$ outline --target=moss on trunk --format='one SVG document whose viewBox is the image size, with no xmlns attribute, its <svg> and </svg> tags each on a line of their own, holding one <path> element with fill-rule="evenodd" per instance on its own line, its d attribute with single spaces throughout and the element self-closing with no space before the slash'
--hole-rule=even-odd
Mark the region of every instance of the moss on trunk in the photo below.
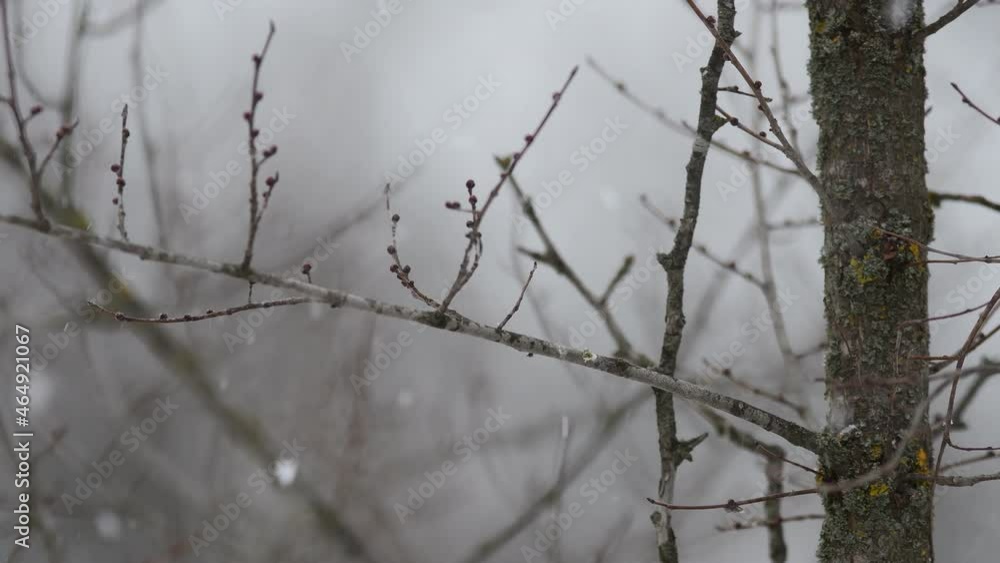
<svg viewBox="0 0 1000 563">
<path fill-rule="evenodd" d="M 914 0 L 907 14 L 890 14 L 889 0 L 809 0 L 811 52 L 810 71 L 814 114 L 820 128 L 819 160 L 825 241 L 822 259 L 825 275 L 825 305 L 829 344 L 825 367 L 831 435 L 820 452 L 824 479 L 844 480 L 872 471 L 892 455 L 927 393 L 926 363 L 911 358 L 928 354 L 928 336 L 925 324 L 909 325 L 899 332 L 900 322 L 927 317 L 927 273 L 920 247 L 884 233 L 888 230 L 923 242 L 930 239 L 933 220 L 925 181 L 924 126 L 926 91 L 922 43 L 911 37 L 923 24 L 922 1 Z M 825 498 L 826 515 L 819 553 L 822 562 L 932 562 L 932 499 L 927 484 L 901 478 L 903 474 L 927 469 L 929 448 L 925 408 L 920 431 L 896 471 L 870 485 Z"/>
</svg>

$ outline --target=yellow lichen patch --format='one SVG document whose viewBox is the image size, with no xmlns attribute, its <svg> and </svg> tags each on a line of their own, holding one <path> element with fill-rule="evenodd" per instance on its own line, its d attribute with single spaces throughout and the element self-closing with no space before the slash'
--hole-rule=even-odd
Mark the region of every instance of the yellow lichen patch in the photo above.
<svg viewBox="0 0 1000 563">
<path fill-rule="evenodd" d="M 827 24 L 825 20 L 819 20 L 816 25 L 814 30 L 818 33 L 822 33 L 826 30 L 827 26 Z"/>
<path fill-rule="evenodd" d="M 887 484 L 880 482 L 874 484 L 869 487 L 869 496 L 876 497 L 885 495 L 889 492 L 890 488 Z"/>
<path fill-rule="evenodd" d="M 871 447 L 870 454 L 872 460 L 877 461 L 881 459 L 883 451 L 881 444 L 875 444 Z"/>
<path fill-rule="evenodd" d="M 916 455 L 916 469 L 917 473 L 924 474 L 929 474 L 930 470 L 929 471 L 928 454 L 924 448 L 920 448 Z"/>
<path fill-rule="evenodd" d="M 866 274 L 864 271 L 864 264 L 856 258 L 851 258 L 850 265 L 858 282 L 863 285 L 876 280 L 877 278 L 870 274 Z"/>
<path fill-rule="evenodd" d="M 921 270 L 924 268 L 923 264 L 920 264 L 921 258 L 921 250 L 918 244 L 914 243 L 910 243 L 908 246 L 909 251 L 914 256 L 914 261 L 918 263 L 919 267 Z"/>
</svg>

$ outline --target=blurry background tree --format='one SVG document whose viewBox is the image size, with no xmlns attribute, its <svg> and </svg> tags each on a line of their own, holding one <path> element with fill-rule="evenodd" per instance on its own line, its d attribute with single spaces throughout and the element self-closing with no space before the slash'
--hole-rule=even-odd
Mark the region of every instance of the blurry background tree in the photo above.
<svg viewBox="0 0 1000 563">
<path fill-rule="evenodd" d="M 32 551 L 3 538 L 11 561 L 360 560 L 827 561 L 986 561 L 996 546 L 995 449 L 989 380 L 1000 368 L 989 356 L 1000 292 L 989 184 L 1000 118 L 985 95 L 997 77 L 952 63 L 991 49 L 997 11 L 975 0 L 924 7 L 920 1 L 778 2 L 648 2 L 625 9 L 596 0 L 483 8 L 455 2 L 211 2 L 197 8 L 176 2 L 3 1 L 7 110 L 0 149 L 9 180 L 0 215 L 5 337 L 12 340 L 15 322 L 32 328 Z M 10 488 L 3 492 L 5 520 L 17 504 Z"/>
</svg>

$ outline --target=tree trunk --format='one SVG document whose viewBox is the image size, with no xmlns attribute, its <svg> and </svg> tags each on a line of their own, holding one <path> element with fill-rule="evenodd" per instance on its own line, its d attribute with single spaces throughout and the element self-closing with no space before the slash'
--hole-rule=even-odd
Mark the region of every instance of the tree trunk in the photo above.
<svg viewBox="0 0 1000 563">
<path fill-rule="evenodd" d="M 926 243 L 932 235 L 932 215 L 925 182 L 924 125 L 926 91 L 922 41 L 911 38 L 923 23 L 922 0 L 897 3 L 889 0 L 809 0 L 811 52 L 810 71 L 814 115 L 820 128 L 818 165 L 822 185 L 821 196 L 825 239 L 822 261 L 825 273 L 825 311 L 828 327 L 826 371 L 829 435 L 821 450 L 822 478 L 828 481 L 848 479 L 874 471 L 894 455 L 916 412 L 921 424 L 897 468 L 875 481 L 843 493 L 828 495 L 818 557 L 825 563 L 862 562 L 912 563 L 933 561 L 932 534 L 932 495 L 929 483 L 904 479 L 905 473 L 926 472 L 931 460 L 926 406 L 920 407 L 927 394 L 927 363 L 913 357 L 928 355 L 928 334 L 924 323 L 906 325 L 896 338 L 901 322 L 927 318 L 927 272 L 920 247 L 884 233 L 885 229 Z M 898 3 L 910 7 L 906 15 L 891 12 Z"/>
</svg>

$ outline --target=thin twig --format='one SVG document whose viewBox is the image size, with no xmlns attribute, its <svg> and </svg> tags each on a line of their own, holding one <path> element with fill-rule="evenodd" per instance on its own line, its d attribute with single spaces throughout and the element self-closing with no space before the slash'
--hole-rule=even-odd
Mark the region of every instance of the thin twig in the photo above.
<svg viewBox="0 0 1000 563">
<path fill-rule="evenodd" d="M 767 519 L 768 518 L 753 520 L 747 523 L 735 522 L 728 527 L 718 526 L 715 529 L 720 532 L 735 531 L 750 529 L 758 527 L 763 527 L 770 526 L 774 524 L 781 524 L 793 522 L 798 522 L 812 520 L 821 520 L 825 518 L 825 514 L 806 514 L 802 515 L 783 517 L 775 520 Z"/>
<path fill-rule="evenodd" d="M 661 109 L 650 104 L 632 93 L 623 82 L 614 78 L 606 71 L 592 58 L 588 57 L 587 62 L 598 74 L 602 78 L 611 85 L 630 102 L 639 109 L 652 117 L 659 123 L 669 129 L 693 138 L 696 131 L 687 124 L 673 120 Z M 715 148 L 727 154 L 748 162 L 755 162 L 763 166 L 785 174 L 799 175 L 799 171 L 793 168 L 784 167 L 768 161 L 757 159 L 751 155 L 749 151 L 742 151 L 731 147 L 721 141 L 713 139 L 710 144 Z"/>
<path fill-rule="evenodd" d="M 728 123 L 760 142 L 779 150 L 783 150 L 782 144 L 767 139 L 766 131 L 756 131 L 747 126 L 740 120 L 730 114 L 720 107 L 716 107 L 717 111 L 726 119 Z"/>
<path fill-rule="evenodd" d="M 121 137 L 120 158 L 118 164 L 112 166 L 111 170 L 116 176 L 117 196 L 112 200 L 117 206 L 117 227 L 122 239 L 128 241 L 128 236 L 125 223 L 126 214 L 124 204 L 124 189 L 126 185 L 126 181 L 124 177 L 126 148 L 130 133 L 127 127 L 128 105 L 124 104 L 121 115 L 122 119 Z"/>
<path fill-rule="evenodd" d="M 991 116 L 991 115 L 966 96 L 966 95 L 956 83 L 952 82 L 951 85 L 960 95 L 963 103 L 969 106 L 992 122 L 996 124 L 1000 125 L 1000 116 L 996 117 Z M 975 3 L 975 0 L 970 0 L 974 3 Z"/>
<path fill-rule="evenodd" d="M 820 493 L 818 488 L 814 488 L 805 489 L 785 492 L 739 500 L 731 499 L 724 503 L 718 504 L 696 505 L 683 505 L 666 503 L 661 501 L 650 498 L 645 499 L 649 502 L 655 505 L 664 507 L 671 510 L 683 510 L 690 511 L 723 509 L 732 512 L 741 512 L 740 507 L 748 505 L 766 502 L 772 500 Z"/>
<path fill-rule="evenodd" d="M 261 68 L 276 30 L 273 20 L 269 25 L 269 31 L 263 48 L 260 53 L 252 56 L 254 68 L 252 83 L 250 109 L 244 113 L 244 118 L 247 123 L 248 131 L 248 150 L 251 167 L 251 172 L 249 180 L 249 206 L 250 210 L 248 236 L 241 268 L 249 271 L 253 257 L 254 245 L 262 215 L 258 210 L 260 204 L 258 196 L 258 176 L 261 165 L 276 153 L 276 147 L 272 146 L 264 150 L 262 159 L 257 159 L 257 138 L 260 132 L 255 126 L 256 110 L 264 95 L 259 90 L 259 81 Z M 266 195 L 269 199 L 270 192 L 277 181 L 276 176 L 273 183 L 268 179 L 268 191 Z"/>
<path fill-rule="evenodd" d="M 111 310 L 91 301 L 86 302 L 92 307 L 115 318 L 117 321 L 124 322 L 159 324 L 166 324 L 196 322 L 220 317 L 229 316 L 245 311 L 271 308 L 317 302 L 317 299 L 299 297 L 297 298 L 288 298 L 262 302 L 250 303 L 217 311 L 210 309 L 201 314 L 186 314 L 178 316 L 169 316 L 165 313 L 155 317 L 138 317 L 127 315 L 121 312 Z"/>
<path fill-rule="evenodd" d="M 533 144 L 555 110 L 580 68 L 576 65 L 571 71 L 560 90 L 552 94 L 552 102 L 544 116 L 533 132 L 524 136 L 524 144 L 520 150 L 512 155 L 509 166 L 501 172 L 499 180 L 490 191 L 480 211 L 476 212 L 475 207 L 477 200 L 471 193 L 474 183 L 470 179 L 467 185 L 470 192 L 469 199 L 474 209 L 473 218 L 469 225 L 469 230 L 466 236 L 469 240 L 455 280 L 438 308 L 438 312 L 446 312 L 452 301 L 474 274 L 477 269 L 482 253 L 482 244 L 480 227 L 484 216 L 498 195 L 501 188 L 514 171 L 526 152 Z M 474 252 L 474 259 L 470 262 Z"/>
<path fill-rule="evenodd" d="M 496 331 L 501 331 L 507 323 L 519 309 L 529 284 L 531 283 L 533 276 L 537 268 L 537 261 L 535 261 L 521 290 L 519 296 L 512 309 L 496 327 Z"/>
<path fill-rule="evenodd" d="M 626 335 L 607 305 L 603 295 L 599 297 L 587 286 L 575 270 L 568 263 L 541 222 L 540 218 L 531 201 L 513 175 L 510 175 L 510 182 L 512 190 L 525 216 L 532 225 L 545 248 L 542 252 L 532 252 L 521 249 L 522 253 L 526 254 L 535 260 L 551 267 L 559 274 L 568 280 L 586 302 L 598 312 L 617 348 L 615 354 L 639 363 L 643 359 L 633 354 L 633 348 Z M 503 159 L 497 158 L 496 162 L 502 171 L 507 165 Z"/>
<path fill-rule="evenodd" d="M 729 61 L 739 73 L 750 88 L 759 102 L 759 108 L 764 114 L 770 126 L 770 130 L 778 139 L 781 151 L 791 160 L 800 174 L 813 188 L 822 197 L 821 183 L 805 162 L 801 155 L 789 142 L 761 90 L 761 82 L 755 80 L 743 65 L 728 44 L 723 40 L 719 30 L 704 14 L 693 0 L 685 0 L 705 26 L 713 35 L 726 52 Z"/>
<path fill-rule="evenodd" d="M 387 252 L 391 258 L 392 263 L 388 270 L 395 275 L 402 286 L 410 292 L 412 296 L 431 307 L 435 308 L 439 306 L 438 302 L 420 290 L 411 276 L 411 266 L 402 262 L 400 258 L 399 245 L 397 237 L 397 230 L 398 224 L 401 219 L 400 214 L 392 212 L 391 203 L 391 189 L 390 184 L 386 184 L 384 189 L 385 207 L 386 213 L 389 218 L 391 235 L 391 242 L 387 248 Z"/>
<path fill-rule="evenodd" d="M 752 273 L 738 267 L 735 261 L 727 261 L 717 256 L 705 246 L 701 244 L 693 243 L 691 248 L 722 269 L 735 275 L 747 281 L 760 289 L 764 288 L 764 281 Z M 669 228 L 676 233 L 678 229 L 678 220 L 664 214 L 659 208 L 655 206 L 645 194 L 640 194 L 640 202 L 642 206 Z"/>
<path fill-rule="evenodd" d="M 627 255 L 613 277 L 609 282 L 605 290 L 599 299 L 599 303 L 603 305 L 607 304 L 610 297 L 617 286 L 625 277 L 634 265 L 635 259 L 634 255 Z"/>
<path fill-rule="evenodd" d="M 39 224 L 43 231 L 48 229 L 49 223 L 42 206 L 42 194 L 41 175 L 42 171 L 37 164 L 37 156 L 27 133 L 27 120 L 21 112 L 18 99 L 16 70 L 13 57 L 14 49 L 11 40 L 11 33 L 8 12 L 8 0 L 0 0 L 0 17 L 2 21 L 9 87 L 9 95 L 2 100 L 8 105 L 13 115 L 21 147 L 28 164 L 29 178 L 29 189 L 31 201 L 31 208 Z M 64 131 L 65 127 L 61 127 L 57 136 L 56 144 L 65 136 Z M 36 114 L 41 111 L 41 107 L 37 106 L 31 109 L 31 114 Z"/>
</svg>

